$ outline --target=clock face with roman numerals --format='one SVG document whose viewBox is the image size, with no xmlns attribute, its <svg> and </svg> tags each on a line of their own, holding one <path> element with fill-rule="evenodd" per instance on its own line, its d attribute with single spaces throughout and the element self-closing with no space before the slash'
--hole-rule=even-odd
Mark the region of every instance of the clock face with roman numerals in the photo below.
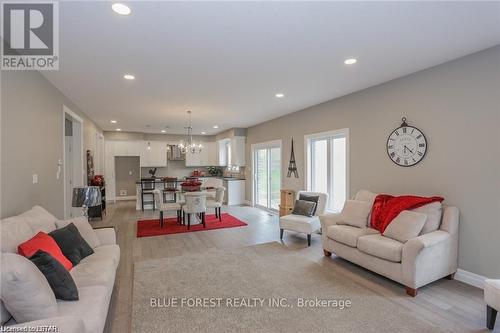
<svg viewBox="0 0 500 333">
<path fill-rule="evenodd" d="M 399 166 L 407 167 L 415 165 L 421 161 L 425 155 L 427 150 L 427 142 L 425 136 L 420 130 L 412 126 L 401 126 L 393 131 L 390 135 L 387 141 L 387 152 L 390 159 Z"/>
</svg>

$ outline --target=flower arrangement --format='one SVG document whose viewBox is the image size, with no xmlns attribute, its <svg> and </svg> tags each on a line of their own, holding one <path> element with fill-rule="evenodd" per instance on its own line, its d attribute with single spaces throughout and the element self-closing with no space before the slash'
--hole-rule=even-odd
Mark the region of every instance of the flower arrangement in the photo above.
<svg viewBox="0 0 500 333">
<path fill-rule="evenodd" d="M 201 182 L 196 180 L 197 181 L 187 181 L 180 184 L 183 191 L 193 192 L 194 191 L 199 191 L 202 183 Z"/>
</svg>

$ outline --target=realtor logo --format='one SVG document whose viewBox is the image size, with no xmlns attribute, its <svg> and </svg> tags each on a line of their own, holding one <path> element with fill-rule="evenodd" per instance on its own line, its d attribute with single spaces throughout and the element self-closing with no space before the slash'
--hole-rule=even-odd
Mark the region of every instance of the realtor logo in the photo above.
<svg viewBox="0 0 500 333">
<path fill-rule="evenodd" d="M 2 34 L 1 69 L 6 70 L 57 70 L 59 65 L 58 44 L 58 3 L 54 2 L 32 2 L 22 3 L 4 2 L 2 5 Z"/>
</svg>

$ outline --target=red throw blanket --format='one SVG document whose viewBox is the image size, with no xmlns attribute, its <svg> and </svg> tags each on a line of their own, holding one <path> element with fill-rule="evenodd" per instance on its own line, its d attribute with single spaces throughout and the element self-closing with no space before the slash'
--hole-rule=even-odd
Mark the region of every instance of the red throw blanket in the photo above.
<svg viewBox="0 0 500 333">
<path fill-rule="evenodd" d="M 421 197 L 408 195 L 395 197 L 390 195 L 382 194 L 376 197 L 372 208 L 370 225 L 373 228 L 383 233 L 392 220 L 396 217 L 404 210 L 411 210 L 433 202 L 441 202 L 445 199 L 441 197 Z"/>
</svg>

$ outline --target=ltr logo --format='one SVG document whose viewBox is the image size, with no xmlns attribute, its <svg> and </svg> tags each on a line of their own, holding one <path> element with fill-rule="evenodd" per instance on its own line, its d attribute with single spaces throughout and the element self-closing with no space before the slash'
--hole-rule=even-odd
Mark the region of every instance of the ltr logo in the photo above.
<svg viewBox="0 0 500 333">
<path fill-rule="evenodd" d="M 3 40 L 2 47 L 2 69 L 57 69 L 58 57 L 58 46 L 57 3 L 45 3 L 2 3 L 2 36 Z"/>
</svg>

